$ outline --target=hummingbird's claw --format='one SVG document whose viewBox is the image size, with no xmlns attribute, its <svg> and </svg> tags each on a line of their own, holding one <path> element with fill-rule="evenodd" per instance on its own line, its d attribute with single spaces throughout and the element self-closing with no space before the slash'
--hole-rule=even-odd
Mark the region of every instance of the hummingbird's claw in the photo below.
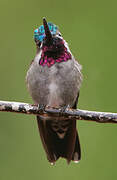
<svg viewBox="0 0 117 180">
<path fill-rule="evenodd" d="M 46 106 L 43 104 L 38 104 L 38 109 L 40 114 L 43 114 L 44 113 L 45 109 Z"/>
<path fill-rule="evenodd" d="M 61 107 L 60 116 L 63 116 L 65 112 L 67 109 L 68 108 L 70 108 L 70 106 L 68 105 L 64 106 Z"/>
</svg>

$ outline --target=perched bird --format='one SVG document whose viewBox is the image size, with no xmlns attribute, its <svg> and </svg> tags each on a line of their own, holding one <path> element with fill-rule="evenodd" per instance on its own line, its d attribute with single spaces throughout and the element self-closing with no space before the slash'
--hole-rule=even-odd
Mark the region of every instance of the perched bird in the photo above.
<svg viewBox="0 0 117 180">
<path fill-rule="evenodd" d="M 39 28 L 34 31 L 34 39 L 36 43 L 37 50 L 36 55 L 34 59 L 31 64 L 26 77 L 27 84 L 30 94 L 33 99 L 35 104 L 40 104 L 46 106 L 61 108 L 68 106 L 72 108 L 76 109 L 79 95 L 79 91 L 82 80 L 81 65 L 76 61 L 69 48 L 68 45 L 61 35 L 59 31 L 57 26 L 51 23 L 47 22 L 45 18 L 43 18 L 43 24 Z M 81 158 L 81 154 L 80 145 L 78 134 L 76 128 L 76 120 L 66 119 L 62 117 L 58 117 L 53 120 L 40 119 L 42 118 L 37 115 L 37 121 L 41 139 L 44 148 L 47 155 L 48 161 L 53 165 L 59 157 L 67 159 L 68 164 L 72 160 L 77 163 Z"/>
</svg>

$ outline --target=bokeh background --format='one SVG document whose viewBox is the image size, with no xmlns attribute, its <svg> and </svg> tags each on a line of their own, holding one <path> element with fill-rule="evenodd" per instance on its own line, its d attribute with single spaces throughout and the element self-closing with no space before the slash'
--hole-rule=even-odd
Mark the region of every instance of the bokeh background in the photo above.
<svg viewBox="0 0 117 180">
<path fill-rule="evenodd" d="M 84 80 L 81 89 L 79 101 L 79 108 L 91 110 L 117 112 L 117 0 L 83 0 L 71 0 L 73 1 L 65 0 L 48 0 L 43 1 L 39 0 L 22 0 L 18 1 L 14 0 L 0 0 L 0 99 L 3 100 L 27 102 L 32 103 L 32 100 L 28 93 L 25 83 L 25 76 L 31 61 L 34 58 L 36 50 L 33 38 L 33 30 L 42 24 L 42 17 L 46 17 L 48 21 L 53 22 L 58 25 L 64 37 L 67 41 L 74 55 L 83 66 L 83 70 Z M 68 166 L 63 158 L 58 160 L 55 166 L 51 166 L 47 160 L 40 139 L 35 118 L 34 116 L 11 113 L 0 112 L 0 180 L 39 180 L 46 179 L 50 180 L 54 179 L 58 180 L 62 179 L 73 180 L 85 180 L 104 180 L 117 179 L 117 128 L 116 124 L 100 124 L 93 122 L 79 121 L 78 126 L 82 150 L 82 159 L 79 164 L 74 164 L 73 162 Z"/>
</svg>

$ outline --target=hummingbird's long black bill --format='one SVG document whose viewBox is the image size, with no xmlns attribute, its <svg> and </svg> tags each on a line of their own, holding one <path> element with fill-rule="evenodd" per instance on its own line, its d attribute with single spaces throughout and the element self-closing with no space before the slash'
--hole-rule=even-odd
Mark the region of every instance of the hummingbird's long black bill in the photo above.
<svg viewBox="0 0 117 180">
<path fill-rule="evenodd" d="M 49 29 L 47 22 L 45 18 L 43 18 L 43 23 L 46 37 L 47 42 L 48 41 L 52 41 L 52 35 Z"/>
</svg>

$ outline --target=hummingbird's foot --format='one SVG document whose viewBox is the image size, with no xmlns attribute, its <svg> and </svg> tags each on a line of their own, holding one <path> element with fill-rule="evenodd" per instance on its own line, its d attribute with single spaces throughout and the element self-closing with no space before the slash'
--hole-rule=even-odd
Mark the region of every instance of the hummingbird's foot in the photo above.
<svg viewBox="0 0 117 180">
<path fill-rule="evenodd" d="M 46 106 L 43 104 L 38 104 L 38 109 L 40 114 L 43 114 L 44 113 L 45 109 Z"/>
<path fill-rule="evenodd" d="M 68 105 L 61 107 L 60 115 L 63 116 L 65 112 L 67 109 L 68 108 L 70 108 L 70 106 Z"/>
</svg>

